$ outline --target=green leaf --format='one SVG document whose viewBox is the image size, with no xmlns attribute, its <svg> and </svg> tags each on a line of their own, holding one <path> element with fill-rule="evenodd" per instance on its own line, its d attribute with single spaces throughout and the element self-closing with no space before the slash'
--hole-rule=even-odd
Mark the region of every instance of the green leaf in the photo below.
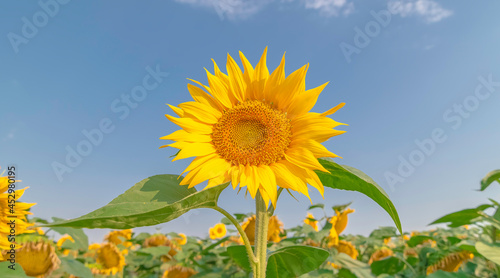
<svg viewBox="0 0 500 278">
<path fill-rule="evenodd" d="M 342 165 L 342 166 L 332 161 L 323 159 L 319 159 L 319 162 L 331 173 L 320 172 L 322 171 L 316 171 L 323 185 L 331 188 L 345 190 L 360 192 L 373 200 L 383 208 L 390 215 L 401 234 L 402 232 L 401 223 L 397 212 L 393 204 L 390 200 L 388 196 L 382 188 L 368 176 L 359 170 L 348 166 Z"/>
<path fill-rule="evenodd" d="M 412 236 L 407 242 L 408 246 L 410 247 L 414 247 L 418 245 L 427 240 L 432 240 L 433 238 L 429 236 L 421 235 L 414 235 L 416 236 Z"/>
<path fill-rule="evenodd" d="M 229 183 L 224 184 L 204 190 L 198 192 L 195 188 L 189 188 L 179 185 L 180 179 L 175 175 L 158 175 L 144 179 L 113 200 L 107 205 L 88 214 L 74 219 L 53 223 L 43 226 L 54 227 L 99 228 L 126 229 L 138 227 L 155 225 L 173 220 L 192 209 L 201 208 L 212 208 L 216 206 L 218 198 L 223 189 L 227 187 Z"/>
<path fill-rule="evenodd" d="M 470 277 L 466 274 L 462 272 L 447 272 L 440 270 L 439 270 L 425 277 L 430 278 L 467 278 Z"/>
<path fill-rule="evenodd" d="M 170 249 L 170 247 L 164 246 L 156 246 L 158 247 L 154 247 L 142 248 L 135 252 L 139 254 L 141 254 L 150 255 L 154 257 L 159 257 L 163 255 L 167 255 L 169 253 Z"/>
<path fill-rule="evenodd" d="M 390 237 L 397 237 L 396 230 L 394 227 L 380 227 L 372 232 L 369 236 L 371 238 L 382 239 Z"/>
<path fill-rule="evenodd" d="M 226 249 L 229 255 L 235 262 L 238 265 L 246 271 L 249 272 L 252 270 L 251 267 L 248 255 L 246 251 L 246 247 L 241 245 L 239 246 L 230 246 Z"/>
<path fill-rule="evenodd" d="M 474 219 L 475 219 L 481 216 L 478 212 L 486 209 L 492 207 L 492 205 L 484 204 L 472 209 L 467 209 L 455 212 L 444 216 L 440 218 L 429 224 L 430 225 L 441 223 L 446 223 L 450 222 L 449 227 L 459 227 L 461 226 L 475 223 Z"/>
<path fill-rule="evenodd" d="M 399 258 L 395 257 L 390 257 L 385 259 L 373 262 L 370 266 L 373 274 L 377 275 L 377 276 L 384 273 L 391 274 L 395 274 L 402 270 L 403 269 L 405 264 Z"/>
<path fill-rule="evenodd" d="M 61 257 L 61 267 L 63 271 L 69 274 L 82 278 L 93 278 L 94 276 L 89 268 L 87 268 L 84 264 L 77 260 L 71 258 L 65 257 Z"/>
<path fill-rule="evenodd" d="M 267 264 L 266 277 L 271 278 L 278 278 L 296 277 L 314 270 L 318 268 L 329 256 L 329 252 L 323 249 L 314 247 L 304 246 L 288 246 L 275 251 L 270 254 Z"/>
<path fill-rule="evenodd" d="M 333 206 L 332 209 L 335 211 L 342 211 L 344 210 L 352 204 L 352 201 L 346 204 Z"/>
<path fill-rule="evenodd" d="M 10 265 L 11 267 L 11 263 L 7 261 L 3 262 L 0 262 L 0 277 L 5 277 L 14 278 L 21 277 L 25 278 L 29 278 L 30 277 L 26 275 L 21 266 L 17 263 L 14 265 L 13 269 L 9 268 Z"/>
<path fill-rule="evenodd" d="M 58 233 L 62 236 L 66 234 L 72 237 L 74 241 L 75 242 L 71 242 L 70 240 L 65 241 L 62 247 L 75 250 L 81 249 L 82 250 L 87 250 L 88 248 L 88 238 L 87 236 L 82 229 L 78 229 L 67 227 L 55 227 L 51 228 Z M 60 218 L 54 217 L 52 217 L 53 221 L 56 222 L 64 221 L 65 220 Z"/>
<path fill-rule="evenodd" d="M 478 252 L 486 258 L 491 261 L 497 264 L 498 265 L 500 265 L 500 245 L 496 244 L 492 244 L 479 241 L 480 242 L 477 242 L 475 246 Z"/>
<path fill-rule="evenodd" d="M 334 258 L 334 263 L 339 265 L 343 268 L 347 269 L 358 278 L 370 278 L 375 276 L 372 273 L 369 265 L 363 262 L 353 259 L 348 255 L 344 253 L 338 253 Z M 346 274 L 348 276 L 341 276 L 344 277 L 350 277 Z"/>
<path fill-rule="evenodd" d="M 307 210 L 311 210 L 315 208 L 320 208 L 324 209 L 324 204 L 318 203 L 320 204 L 315 204 L 310 206 Z"/>
<path fill-rule="evenodd" d="M 500 185 L 500 168 L 499 170 L 495 170 L 488 173 L 481 181 L 481 186 L 480 191 L 484 191 L 489 185 L 495 181 L 497 181 Z"/>
</svg>

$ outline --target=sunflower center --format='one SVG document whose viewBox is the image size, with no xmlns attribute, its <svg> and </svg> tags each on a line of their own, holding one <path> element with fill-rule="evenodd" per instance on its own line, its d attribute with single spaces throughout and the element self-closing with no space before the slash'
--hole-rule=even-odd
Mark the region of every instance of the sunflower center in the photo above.
<svg viewBox="0 0 500 278">
<path fill-rule="evenodd" d="M 231 109 L 224 112 L 222 116 L 213 128 L 212 141 L 219 155 L 235 165 L 260 165 L 264 164 L 268 165 L 282 159 L 291 141 L 291 124 L 285 113 L 272 108 L 270 105 L 258 100 L 242 102 Z"/>
</svg>

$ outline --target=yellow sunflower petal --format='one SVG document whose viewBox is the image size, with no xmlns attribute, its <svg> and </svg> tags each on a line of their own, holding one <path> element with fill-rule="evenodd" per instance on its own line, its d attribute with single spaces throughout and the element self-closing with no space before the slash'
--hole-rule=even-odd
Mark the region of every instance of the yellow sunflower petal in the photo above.
<svg viewBox="0 0 500 278">
<path fill-rule="evenodd" d="M 208 105 L 217 110 L 222 111 L 223 109 L 222 105 L 216 100 L 206 92 L 202 89 L 191 84 L 188 84 L 187 86 L 190 93 L 193 99 L 197 102 L 202 103 Z"/>
<path fill-rule="evenodd" d="M 230 108 L 233 106 L 228 89 L 220 79 L 214 75 L 212 75 L 209 71 L 205 69 L 207 74 L 208 82 L 211 90 L 211 94 L 226 107 Z"/>
<path fill-rule="evenodd" d="M 247 97 L 246 94 L 246 86 L 243 75 L 241 70 L 232 57 L 231 57 L 228 52 L 227 57 L 227 62 L 226 67 L 228 74 L 230 86 L 230 90 L 237 100 L 241 102 L 245 101 Z"/>
<path fill-rule="evenodd" d="M 177 107 L 173 106 L 169 104 L 167 104 L 178 116 L 183 117 L 184 113 L 185 112 L 181 109 Z"/>
<path fill-rule="evenodd" d="M 316 170 L 320 170 L 324 172 L 328 172 L 319 162 L 316 157 L 312 154 L 312 152 L 304 148 L 290 148 L 285 154 L 285 156 L 286 160 L 300 167 L 308 169 Z"/>
<path fill-rule="evenodd" d="M 210 136 L 211 135 L 203 134 L 190 133 L 182 129 L 174 132 L 168 135 L 162 137 L 159 139 L 166 140 L 179 141 L 190 142 L 207 143 L 212 141 L 212 140 Z"/>
<path fill-rule="evenodd" d="M 203 156 L 211 154 L 216 152 L 216 151 L 212 144 L 208 143 L 197 143 L 183 142 L 180 141 L 167 145 L 181 150 L 180 151 L 172 161 L 176 161 L 177 160 L 195 156 Z"/>
<path fill-rule="evenodd" d="M 320 94 L 324 88 L 329 82 L 327 82 L 322 85 L 318 87 L 308 90 L 294 98 L 291 103 L 289 109 L 288 107 L 288 112 L 292 117 L 296 115 L 300 115 L 309 111 L 314 107 Z"/>
<path fill-rule="evenodd" d="M 195 121 L 194 119 L 188 118 L 179 118 L 173 117 L 169 115 L 165 115 L 168 119 L 181 127 L 188 132 L 195 133 L 204 134 L 208 134 L 212 133 L 212 127 L 209 125 Z"/>
<path fill-rule="evenodd" d="M 184 112 L 184 116 L 192 116 L 196 119 L 203 122 L 208 124 L 212 124 L 216 123 L 222 114 L 221 112 L 207 105 L 197 102 L 186 102 L 179 105 L 179 106 Z"/>
</svg>

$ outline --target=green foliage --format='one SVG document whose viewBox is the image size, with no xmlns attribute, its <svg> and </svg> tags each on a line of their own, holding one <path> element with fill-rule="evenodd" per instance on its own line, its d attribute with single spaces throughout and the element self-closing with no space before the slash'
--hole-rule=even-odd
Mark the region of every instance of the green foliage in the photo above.
<svg viewBox="0 0 500 278">
<path fill-rule="evenodd" d="M 318 171 L 316 172 L 324 186 L 336 189 L 355 191 L 362 193 L 373 200 L 383 208 L 390 215 L 401 234 L 403 232 L 398 214 L 393 204 L 383 189 L 374 181 L 368 176 L 359 170 L 349 166 L 343 165 L 342 166 L 330 160 L 323 159 L 319 159 L 321 165 L 327 169 L 329 173 Z"/>
<path fill-rule="evenodd" d="M 329 252 L 319 248 L 307 246 L 289 246 L 276 250 L 269 255 L 267 266 L 266 277 L 271 278 L 289 278 L 296 277 L 305 273 L 307 273 L 316 269 L 328 258 Z"/>
<path fill-rule="evenodd" d="M 481 181 L 481 186 L 480 191 L 483 191 L 490 185 L 495 181 L 497 181 L 500 185 L 500 168 L 499 170 L 495 170 L 488 173 Z"/>
<path fill-rule="evenodd" d="M 193 209 L 200 208 L 212 208 L 216 206 L 218 198 L 223 189 L 227 187 L 228 183 L 198 192 L 195 188 L 188 189 L 187 186 L 180 186 L 178 176 L 174 175 L 156 175 L 148 178 L 138 183 L 124 193 L 113 200 L 107 205 L 88 214 L 74 219 L 55 222 L 44 226 L 53 227 L 101 228 L 127 229 L 137 227 L 154 225 L 170 221 Z"/>
</svg>

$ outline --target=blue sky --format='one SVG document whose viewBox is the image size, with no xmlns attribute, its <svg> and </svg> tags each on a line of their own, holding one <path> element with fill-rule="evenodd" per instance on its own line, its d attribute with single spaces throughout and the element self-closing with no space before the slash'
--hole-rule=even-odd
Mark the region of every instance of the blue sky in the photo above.
<svg viewBox="0 0 500 278">
<path fill-rule="evenodd" d="M 426 225 L 446 213 L 477 205 L 500 193 L 500 187 L 493 187 L 486 192 L 477 192 L 479 181 L 487 172 L 500 168 L 500 83 L 500 33 L 499 2 L 408 0 L 351 1 L 339 0 L 270 0 L 248 1 L 239 0 L 115 1 L 5 1 L 0 4 L 0 92 L 3 107 L 0 111 L 0 164 L 3 169 L 14 163 L 22 186 L 30 186 L 22 201 L 38 203 L 33 209 L 34 216 L 72 218 L 99 208 L 140 180 L 154 174 L 181 173 L 190 160 L 170 162 L 174 149 L 158 149 L 164 142 L 157 139 L 178 129 L 163 116 L 171 111 L 164 103 L 177 104 L 191 100 L 186 88 L 188 77 L 207 83 L 203 67 L 212 70 L 212 57 L 224 68 L 227 52 L 236 58 L 240 49 L 254 65 L 268 45 L 268 67 L 274 70 L 286 50 L 286 73 L 310 63 L 306 84 L 308 89 L 330 81 L 313 111 L 323 111 L 341 102 L 348 103 L 332 118 L 350 125 L 345 128 L 348 132 L 324 143 L 328 149 L 344 157 L 336 162 L 358 168 L 370 175 L 386 190 L 399 211 L 404 230 L 427 229 Z M 323 201 L 320 194 L 311 189 L 313 202 L 323 202 L 328 206 L 352 202 L 356 213 L 351 215 L 346 233 L 365 234 L 379 226 L 393 225 L 389 216 L 371 200 L 357 193 L 327 190 Z M 202 236 L 222 218 L 216 211 L 200 210 L 157 227 L 141 228 L 136 231 L 175 231 Z M 107 131 L 100 142 L 63 174 L 54 172 L 54 163 L 65 164 L 69 148 L 74 149 L 87 138 L 83 133 L 101 127 Z M 296 194 L 299 203 L 285 193 L 278 203 L 277 215 L 289 228 L 301 222 L 310 204 L 306 197 Z M 233 213 L 253 211 L 253 200 L 228 189 L 222 195 L 220 205 Z M 92 242 L 99 242 L 107 230 L 88 230 Z M 137 94 L 146 77 L 149 88 L 136 99 L 127 99 L 134 90 Z M 415 140 L 426 149 L 421 151 Z"/>
</svg>

